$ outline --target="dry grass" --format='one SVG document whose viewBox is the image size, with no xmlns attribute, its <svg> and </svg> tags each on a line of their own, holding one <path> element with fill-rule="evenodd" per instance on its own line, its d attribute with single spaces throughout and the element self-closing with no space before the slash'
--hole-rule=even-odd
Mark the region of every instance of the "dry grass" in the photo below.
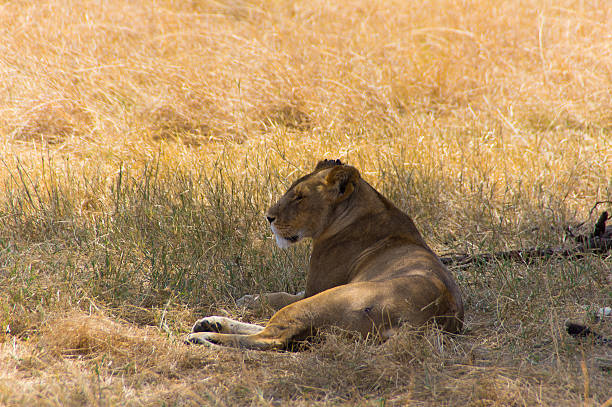
<svg viewBox="0 0 612 407">
<path fill-rule="evenodd" d="M 499 263 L 456 272 L 468 303 L 465 335 L 448 338 L 431 328 L 420 336 L 406 331 L 381 346 L 337 332 L 323 334 L 317 346 L 300 353 L 216 352 L 182 345 L 180 339 L 195 318 L 208 313 L 224 313 L 250 321 L 263 322 L 268 314 L 250 314 L 236 308 L 233 300 L 246 293 L 277 290 L 300 291 L 306 262 L 307 244 L 282 252 L 275 248 L 261 214 L 287 184 L 322 158 L 341 158 L 360 168 L 364 177 L 411 215 L 437 252 L 475 252 L 561 243 L 565 230 L 588 218 L 585 231 L 596 219 L 588 213 L 596 201 L 612 201 L 612 6 L 605 1 L 434 1 L 423 3 L 355 0 L 340 3 L 317 1 L 94 1 L 52 0 L 0 2 L 0 181 L 3 190 L 0 205 L 0 405 L 369 405 L 598 405 L 609 399 L 612 378 L 598 360 L 611 358 L 610 351 L 592 344 L 578 345 L 561 331 L 566 318 L 584 319 L 600 331 L 612 335 L 611 323 L 592 320 L 593 310 L 612 301 L 612 264 L 608 257 L 577 260 L 548 259 L 531 266 Z"/>
</svg>

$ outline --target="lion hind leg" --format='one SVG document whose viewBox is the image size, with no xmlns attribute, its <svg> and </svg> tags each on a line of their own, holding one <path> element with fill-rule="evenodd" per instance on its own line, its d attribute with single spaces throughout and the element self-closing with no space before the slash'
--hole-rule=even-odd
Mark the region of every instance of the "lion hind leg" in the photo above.
<svg viewBox="0 0 612 407">
<path fill-rule="evenodd" d="M 409 275 L 384 281 L 368 281 L 352 283 L 332 288 L 283 308 L 273 316 L 259 336 L 267 335 L 280 339 L 286 344 L 306 338 L 321 328 L 335 326 L 345 330 L 357 332 L 364 336 L 377 333 L 384 341 L 393 335 L 402 323 L 416 328 L 430 321 L 440 318 L 442 322 L 452 318 L 452 299 L 443 283 L 434 276 Z"/>
<path fill-rule="evenodd" d="M 316 333 L 318 329 L 333 326 L 337 326 L 345 330 L 358 332 L 364 335 L 378 333 L 385 339 L 392 335 L 398 319 L 393 310 L 388 308 L 384 300 L 388 294 L 390 284 L 369 282 L 352 284 L 336 287 L 286 306 L 274 314 L 266 326 L 260 332 L 249 335 L 233 335 L 213 333 L 195 334 L 187 340 L 197 343 L 202 339 L 217 345 L 261 350 L 284 349 L 290 348 L 292 344 L 305 340 Z"/>
<path fill-rule="evenodd" d="M 210 316 L 196 321 L 192 328 L 192 333 L 203 332 L 211 332 L 225 334 L 237 334 L 246 335 L 255 334 L 262 331 L 264 327 L 258 325 L 245 323 L 228 318 L 219 316 Z"/>
</svg>

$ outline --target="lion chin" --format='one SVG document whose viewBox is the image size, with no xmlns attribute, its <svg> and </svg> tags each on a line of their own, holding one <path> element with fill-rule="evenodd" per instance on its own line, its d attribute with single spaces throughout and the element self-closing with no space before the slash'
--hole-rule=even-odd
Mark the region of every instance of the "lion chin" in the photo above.
<svg viewBox="0 0 612 407">
<path fill-rule="evenodd" d="M 300 239 L 301 241 L 301 237 L 298 233 L 298 235 L 287 238 L 283 237 L 276 229 L 273 224 L 272 226 L 271 224 L 271 229 L 275 237 L 276 242 L 278 247 L 282 249 L 286 249 L 292 245 L 292 244 L 297 243 Z"/>
</svg>

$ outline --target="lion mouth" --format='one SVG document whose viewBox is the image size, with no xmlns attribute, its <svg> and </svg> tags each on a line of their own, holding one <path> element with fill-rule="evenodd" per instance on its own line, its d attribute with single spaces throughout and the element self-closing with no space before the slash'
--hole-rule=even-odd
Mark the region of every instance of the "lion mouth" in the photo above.
<svg viewBox="0 0 612 407">
<path fill-rule="evenodd" d="M 300 234 L 287 237 L 282 236 L 274 225 L 271 225 L 271 229 L 275 237 L 276 242 L 277 244 L 280 248 L 284 249 L 288 248 L 291 244 L 298 242 L 301 238 Z"/>
<path fill-rule="evenodd" d="M 300 236 L 298 235 L 285 238 L 279 234 L 275 233 L 275 239 L 277 244 L 280 248 L 285 249 L 289 247 L 291 245 L 298 242 L 300 240 Z"/>
</svg>

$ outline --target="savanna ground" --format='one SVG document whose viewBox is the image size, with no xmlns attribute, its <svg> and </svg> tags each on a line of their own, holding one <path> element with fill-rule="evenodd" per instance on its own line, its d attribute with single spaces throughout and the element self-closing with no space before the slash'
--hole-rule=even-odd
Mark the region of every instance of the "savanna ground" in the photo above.
<svg viewBox="0 0 612 407">
<path fill-rule="evenodd" d="M 359 168 L 366 179 L 412 216 L 430 244 L 440 254 L 563 245 L 566 228 L 588 233 L 605 202 L 589 213 L 597 201 L 612 201 L 612 2 L 602 1 L 346 1 L 146 1 L 0 0 L 0 293 L 0 405 L 377 405 L 567 406 L 599 405 L 612 396 L 612 373 L 600 361 L 612 358 L 611 348 L 568 338 L 562 326 L 567 319 L 583 321 L 604 334 L 612 335 L 612 321 L 596 321 L 592 312 L 612 302 L 612 258 L 592 255 L 582 259 L 546 258 L 529 265 L 500 261 L 453 271 L 462 288 L 466 305 L 465 333 L 450 337 L 430 328 L 419 336 L 406 330 L 382 345 L 341 332 L 323 332 L 316 345 L 299 353 L 216 350 L 184 345 L 181 340 L 197 317 L 220 314 L 263 323 L 271 313 L 240 310 L 234 300 L 247 293 L 301 290 L 309 248 L 307 242 L 285 251 L 276 248 L 262 213 L 298 175 L 310 171 L 320 158 L 340 158 Z"/>
</svg>

